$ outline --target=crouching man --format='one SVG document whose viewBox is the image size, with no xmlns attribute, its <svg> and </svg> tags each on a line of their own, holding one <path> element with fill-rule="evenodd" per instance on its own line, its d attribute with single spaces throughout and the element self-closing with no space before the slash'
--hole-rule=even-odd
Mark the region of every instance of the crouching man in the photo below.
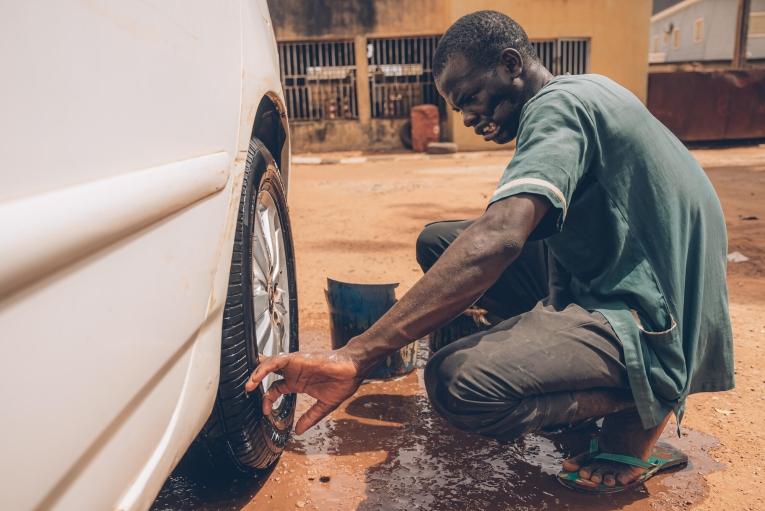
<svg viewBox="0 0 765 511">
<path fill-rule="evenodd" d="M 660 470 L 686 462 L 684 454 L 655 445 L 672 412 L 680 422 L 689 393 L 727 390 L 733 386 L 732 341 L 726 294 L 726 230 L 719 201 L 703 170 L 677 138 L 652 116 L 633 94 L 602 75 L 553 76 L 540 62 L 523 29 L 508 16 L 484 10 L 460 18 L 441 39 L 434 58 L 434 72 L 439 93 L 477 135 L 501 145 L 517 138 L 517 149 L 483 215 L 472 221 L 441 222 L 427 226 L 417 242 L 417 258 L 426 273 L 377 324 L 340 350 L 264 357 L 245 388 L 252 391 L 270 371 L 284 375 L 265 395 L 266 412 L 281 394 L 303 391 L 319 400 L 297 421 L 296 433 L 303 433 L 353 394 L 367 373 L 388 354 L 442 326 L 476 302 L 501 321 L 491 328 L 455 341 L 432 355 L 425 371 L 426 389 L 435 409 L 456 427 L 500 440 L 604 417 L 603 430 L 587 452 L 564 462 L 559 478 L 566 486 L 593 492 L 614 492 L 640 483 Z"/>
</svg>

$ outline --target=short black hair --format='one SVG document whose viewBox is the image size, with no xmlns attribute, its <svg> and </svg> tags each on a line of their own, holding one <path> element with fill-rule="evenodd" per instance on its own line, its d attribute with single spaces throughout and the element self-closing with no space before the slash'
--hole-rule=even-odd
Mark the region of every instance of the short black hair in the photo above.
<svg viewBox="0 0 765 511">
<path fill-rule="evenodd" d="M 433 61 L 433 72 L 436 77 L 440 75 L 450 58 L 454 55 L 460 53 L 473 62 L 488 68 L 495 65 L 499 62 L 503 50 L 507 48 L 516 49 L 524 59 L 538 60 L 536 52 L 523 28 L 509 16 L 496 11 L 484 10 L 465 15 L 452 24 L 441 38 L 437 46 Z"/>
</svg>

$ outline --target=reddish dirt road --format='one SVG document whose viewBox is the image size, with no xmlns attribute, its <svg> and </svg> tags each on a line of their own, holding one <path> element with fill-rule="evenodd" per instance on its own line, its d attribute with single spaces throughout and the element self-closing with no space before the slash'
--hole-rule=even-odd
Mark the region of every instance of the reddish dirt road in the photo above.
<svg viewBox="0 0 765 511">
<path fill-rule="evenodd" d="M 666 438 L 690 453 L 691 465 L 682 471 L 653 478 L 644 490 L 607 498 L 583 496 L 558 487 L 554 477 L 562 457 L 583 447 L 581 440 L 530 437 L 516 444 L 502 444 L 454 431 L 431 410 L 423 391 L 420 370 L 398 381 L 363 385 L 361 392 L 314 429 L 291 441 L 277 468 L 263 485 L 245 481 L 212 490 L 192 485 L 179 476 L 171 479 L 154 508 L 318 510 L 502 509 L 639 510 L 648 509 L 765 510 L 765 427 L 765 372 L 765 148 L 750 148 L 695 151 L 721 196 L 728 224 L 730 249 L 747 255 L 750 261 L 729 265 L 729 290 L 735 337 L 737 389 L 728 393 L 694 395 L 689 399 L 684 438 Z M 329 348 L 328 314 L 323 294 L 327 277 L 356 282 L 377 283 L 400 282 L 399 296 L 421 276 L 414 257 L 414 242 L 425 222 L 475 217 L 481 213 L 511 152 L 414 160 L 408 159 L 337 165 L 296 165 L 289 194 L 297 254 L 302 349 Z M 298 412 L 307 409 L 308 399 L 300 400 Z M 428 354 L 422 349 L 421 364 Z"/>
</svg>

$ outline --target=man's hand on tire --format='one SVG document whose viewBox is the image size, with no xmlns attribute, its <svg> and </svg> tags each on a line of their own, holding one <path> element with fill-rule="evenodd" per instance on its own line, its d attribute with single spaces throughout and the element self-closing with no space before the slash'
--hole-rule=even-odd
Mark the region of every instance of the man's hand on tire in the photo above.
<svg viewBox="0 0 765 511">
<path fill-rule="evenodd" d="M 284 379 L 275 381 L 265 393 L 263 400 L 263 414 L 270 414 L 274 403 L 281 395 L 293 393 L 305 393 L 318 400 L 298 420 L 295 427 L 295 434 L 301 434 L 320 421 L 356 392 L 364 377 L 355 361 L 341 349 L 332 351 L 284 354 L 272 357 L 260 356 L 258 366 L 252 374 L 245 386 L 246 392 L 253 392 L 268 373 L 280 374 Z"/>
</svg>

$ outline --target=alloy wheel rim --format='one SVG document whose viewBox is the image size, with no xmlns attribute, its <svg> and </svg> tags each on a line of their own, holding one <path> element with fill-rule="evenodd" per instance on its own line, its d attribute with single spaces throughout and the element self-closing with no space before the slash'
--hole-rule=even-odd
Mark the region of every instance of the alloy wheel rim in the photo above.
<svg viewBox="0 0 765 511">
<path fill-rule="evenodd" d="M 255 328 L 254 341 L 257 347 L 257 352 L 268 357 L 290 352 L 290 339 L 289 280 L 283 231 L 277 207 L 273 198 L 268 192 L 261 192 L 257 197 L 254 227 L 252 239 L 252 303 Z M 282 377 L 269 373 L 262 382 L 264 391 L 269 389 L 272 383 Z M 278 408 L 282 401 L 281 396 L 274 404 L 274 408 Z"/>
</svg>

